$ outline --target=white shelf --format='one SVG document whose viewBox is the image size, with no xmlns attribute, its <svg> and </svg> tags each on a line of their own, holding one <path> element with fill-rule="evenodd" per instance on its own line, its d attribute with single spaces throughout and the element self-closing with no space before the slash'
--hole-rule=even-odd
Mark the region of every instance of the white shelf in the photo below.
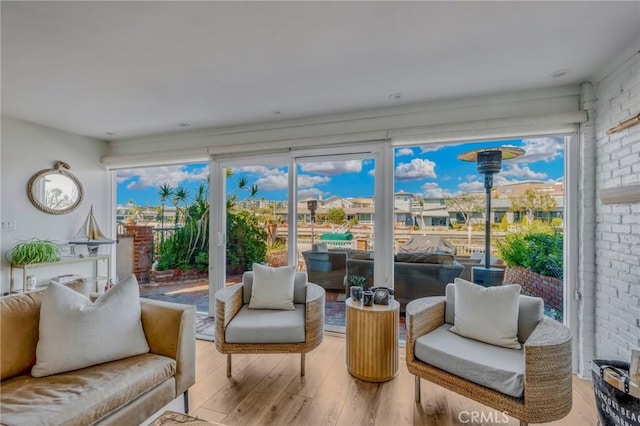
<svg viewBox="0 0 640 426">
<path fill-rule="evenodd" d="M 11 264 L 11 293 L 27 292 L 27 277 L 29 271 L 35 270 L 48 267 L 93 262 L 95 270 L 95 276 L 90 278 L 90 280 L 95 280 L 95 285 L 96 291 L 100 291 L 98 283 L 105 280 L 108 282 L 111 278 L 111 257 L 107 254 L 99 254 L 94 256 L 84 256 L 62 257 L 59 261 L 28 264 Z M 22 270 L 22 289 L 15 288 L 14 275 L 15 270 Z M 100 261 L 105 261 L 107 269 L 106 275 L 99 275 L 99 265 Z M 41 285 L 34 290 L 28 290 L 33 291 L 46 287 Z"/>
</svg>

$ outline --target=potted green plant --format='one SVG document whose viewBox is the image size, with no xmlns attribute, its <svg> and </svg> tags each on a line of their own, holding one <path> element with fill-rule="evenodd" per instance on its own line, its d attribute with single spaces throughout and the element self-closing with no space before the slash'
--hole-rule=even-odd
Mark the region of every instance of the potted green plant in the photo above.
<svg viewBox="0 0 640 426">
<path fill-rule="evenodd" d="M 49 240 L 35 239 L 24 241 L 22 241 L 17 244 L 9 251 L 5 254 L 5 258 L 11 263 L 17 265 L 39 263 L 56 262 L 60 260 L 59 249 L 58 245 L 54 242 Z"/>
<path fill-rule="evenodd" d="M 361 300 L 364 291 L 368 289 L 366 283 L 367 281 L 365 276 L 355 275 L 351 275 L 347 277 L 347 283 L 349 287 L 349 294 L 353 301 L 357 301 Z"/>
</svg>

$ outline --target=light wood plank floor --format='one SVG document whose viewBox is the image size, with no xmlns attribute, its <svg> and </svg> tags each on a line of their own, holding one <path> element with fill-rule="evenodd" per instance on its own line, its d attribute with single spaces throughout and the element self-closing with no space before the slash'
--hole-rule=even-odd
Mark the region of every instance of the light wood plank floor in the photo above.
<svg viewBox="0 0 640 426">
<path fill-rule="evenodd" d="M 345 363 L 345 340 L 344 336 L 327 333 L 321 346 L 306 355 L 306 377 L 299 376 L 300 355 L 233 355 L 233 367 L 232 378 L 226 378 L 226 355 L 219 354 L 212 342 L 197 341 L 196 366 L 196 383 L 190 390 L 190 413 L 202 419 L 232 425 L 372 425 L 391 426 L 414 425 L 436 426 L 473 425 L 519 425 L 513 417 L 505 419 L 501 413 L 423 380 L 421 405 L 414 402 L 414 378 L 407 370 L 402 355 L 398 375 L 391 381 L 380 384 L 365 382 L 354 378 L 348 373 Z M 574 426 L 597 425 L 595 404 L 591 382 L 574 377 L 574 390 L 573 408 L 569 416 L 560 421 L 548 424 Z M 493 422 L 471 422 L 468 415 L 474 411 L 493 417 Z"/>
</svg>

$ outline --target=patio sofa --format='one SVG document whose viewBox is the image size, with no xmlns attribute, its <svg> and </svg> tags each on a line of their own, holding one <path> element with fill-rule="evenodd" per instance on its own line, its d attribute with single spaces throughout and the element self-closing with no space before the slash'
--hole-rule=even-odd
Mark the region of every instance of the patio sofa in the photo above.
<svg viewBox="0 0 640 426">
<path fill-rule="evenodd" d="M 40 308 L 44 294 L 42 290 L 0 298 L 1 331 L 0 350 L 1 359 L 0 408 L 2 425 L 132 425 L 141 423 L 182 394 L 188 411 L 187 391 L 195 382 L 195 307 L 171 303 L 140 299 L 142 327 L 151 352 L 76 370 L 35 378 L 30 372 L 36 361 L 36 349 L 39 339 Z M 89 294 L 85 280 L 78 280 L 67 285 L 80 293 Z M 77 351 L 83 350 L 82 342 L 78 342 Z"/>
<path fill-rule="evenodd" d="M 337 250 L 332 249 L 325 251 L 316 251 L 310 250 L 302 252 L 304 259 L 309 282 L 319 285 L 326 290 L 345 290 L 345 285 L 344 281 L 346 273 L 346 266 L 348 254 L 346 250 Z"/>
<path fill-rule="evenodd" d="M 452 255 L 437 253 L 397 253 L 394 260 L 394 287 L 395 293 L 394 297 L 400 304 L 400 311 L 405 313 L 405 308 L 408 302 L 419 298 L 431 296 L 444 296 L 446 286 L 463 273 L 465 267 L 454 260 Z M 373 262 L 369 252 L 362 252 L 352 251 L 347 262 L 347 275 L 366 276 L 368 286 L 373 286 Z"/>
</svg>

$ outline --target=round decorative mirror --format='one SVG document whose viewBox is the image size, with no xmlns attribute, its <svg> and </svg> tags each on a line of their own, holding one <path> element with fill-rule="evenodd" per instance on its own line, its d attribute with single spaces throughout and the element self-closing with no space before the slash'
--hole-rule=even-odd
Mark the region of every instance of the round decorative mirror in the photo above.
<svg viewBox="0 0 640 426">
<path fill-rule="evenodd" d="M 27 185 L 27 192 L 30 200 L 35 207 L 44 212 L 57 215 L 69 213 L 78 207 L 83 199 L 84 191 L 82 185 L 75 175 L 69 172 L 70 166 L 66 162 L 58 161 L 55 164 L 53 169 L 45 169 L 38 172 L 32 176 Z"/>
</svg>

